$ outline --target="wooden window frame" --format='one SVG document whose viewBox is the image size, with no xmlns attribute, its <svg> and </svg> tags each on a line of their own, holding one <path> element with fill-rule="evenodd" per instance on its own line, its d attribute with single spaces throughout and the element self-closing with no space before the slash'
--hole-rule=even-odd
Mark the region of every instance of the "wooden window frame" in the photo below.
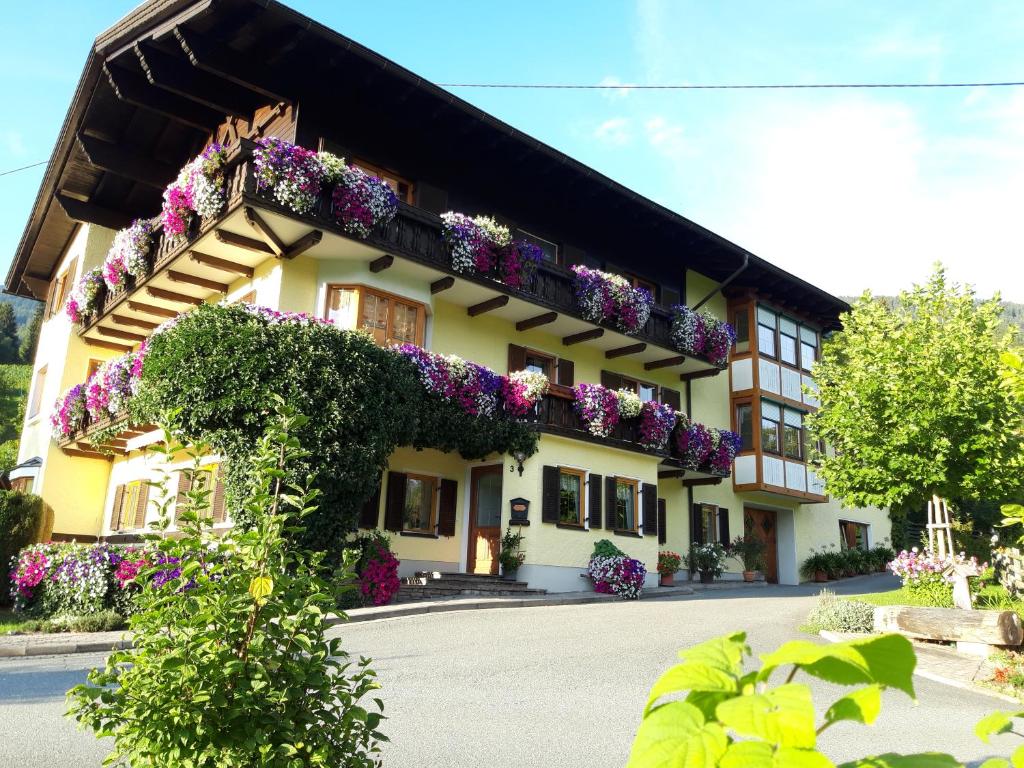
<svg viewBox="0 0 1024 768">
<path fill-rule="evenodd" d="M 751 441 L 750 447 L 745 448 L 741 446 L 739 453 L 747 453 L 756 451 L 758 446 L 757 439 L 760 433 L 755 427 L 755 410 L 752 398 L 733 401 L 733 430 L 742 437 L 742 433 L 740 428 L 739 409 L 745 407 L 750 409 Z"/>
<path fill-rule="evenodd" d="M 614 500 L 615 528 L 616 532 L 625 532 L 636 533 L 639 531 L 640 519 L 640 484 L 638 479 L 615 476 L 616 496 Z M 620 485 L 630 485 L 633 489 L 633 527 L 624 527 L 619 525 L 618 494 L 618 489 Z"/>
<path fill-rule="evenodd" d="M 627 376 L 619 375 L 620 382 L 623 386 L 620 388 L 630 388 L 625 385 L 631 385 L 636 388 L 629 390 L 639 396 L 639 390 L 640 386 L 648 387 L 654 390 L 653 402 L 661 403 L 661 386 L 648 381 L 632 378 Z"/>
<path fill-rule="evenodd" d="M 647 279 L 631 273 L 623 275 L 629 280 L 633 288 L 644 288 L 649 291 L 653 300 L 658 304 L 659 296 L 659 287 L 657 283 Z"/>
<path fill-rule="evenodd" d="M 765 416 L 763 407 L 759 407 L 759 418 L 761 439 L 758 447 L 761 452 L 775 456 L 784 457 L 783 435 L 782 428 L 784 417 L 784 406 L 773 401 L 768 401 L 773 405 L 779 408 L 779 417 L 777 421 L 774 419 Z M 764 440 L 765 429 L 764 424 L 765 420 L 776 425 L 776 430 L 778 447 L 777 450 L 771 450 L 765 447 Z"/>
<path fill-rule="evenodd" d="M 426 318 L 426 309 L 424 303 L 395 294 L 384 291 L 362 284 L 336 283 L 328 283 L 326 287 L 324 308 L 322 316 L 325 320 L 329 318 L 331 299 L 332 293 L 337 290 L 352 290 L 356 292 L 358 297 L 356 313 L 356 330 L 361 330 L 364 313 L 364 303 L 367 292 L 390 302 L 398 302 L 415 308 L 417 312 L 417 327 L 416 340 L 412 343 L 420 347 L 424 346 Z M 389 304 L 385 343 L 389 344 L 395 341 L 393 335 L 394 315 Z"/>
<path fill-rule="evenodd" d="M 399 190 L 393 190 L 400 201 L 411 204 L 415 198 L 415 184 L 410 180 L 379 165 L 357 158 L 352 158 L 351 163 L 369 174 L 377 177 L 386 182 L 390 179 L 396 182 Z M 403 197 L 400 191 L 402 184 L 406 185 L 406 195 Z"/>
<path fill-rule="evenodd" d="M 586 507 L 586 502 L 585 497 L 587 485 L 587 474 L 586 470 L 569 467 L 559 466 L 559 525 L 571 526 L 581 528 L 585 527 Z M 571 521 L 562 519 L 561 502 L 561 477 L 564 475 L 571 475 L 579 478 L 579 491 L 577 499 L 577 516 L 575 521 Z"/>
<path fill-rule="evenodd" d="M 524 347 L 524 357 L 527 358 L 531 356 L 545 359 L 548 363 L 549 370 L 546 374 L 550 382 L 554 382 L 557 377 L 557 369 L 559 358 L 555 355 L 537 350 L 529 347 Z"/>
<path fill-rule="evenodd" d="M 843 519 L 838 520 L 840 539 L 840 549 L 845 550 L 852 548 L 848 544 L 845 533 L 844 526 L 856 526 L 860 531 L 863 542 L 863 547 L 853 547 L 867 552 L 869 544 L 868 540 L 869 524 L 851 520 Z"/>
<path fill-rule="evenodd" d="M 701 510 L 702 542 L 706 544 L 719 542 L 720 537 L 719 514 L 721 506 L 704 502 L 700 503 Z"/>
<path fill-rule="evenodd" d="M 27 419 L 30 420 L 38 417 L 42 409 L 43 390 L 45 387 L 48 365 L 44 365 L 36 370 L 33 377 L 31 396 L 28 409 Z"/>
<path fill-rule="evenodd" d="M 88 362 L 86 376 L 85 381 L 88 381 L 97 370 L 102 366 L 105 361 L 97 359 L 90 359 Z"/>
<path fill-rule="evenodd" d="M 805 444 L 805 435 L 806 429 L 803 425 L 803 421 L 807 414 L 794 408 L 782 407 L 782 420 L 781 424 L 782 434 L 781 447 L 783 459 L 806 463 L 807 459 Z M 789 455 L 786 451 L 786 430 L 797 430 L 797 446 L 799 455 L 795 456 Z M 801 426 L 797 427 L 789 424 L 785 421 L 785 413 L 787 410 L 795 413 L 799 413 L 801 417 Z"/>
<path fill-rule="evenodd" d="M 119 509 L 117 511 L 116 526 L 112 530 L 118 532 L 129 530 L 135 530 L 134 525 L 134 517 L 135 511 L 138 505 L 138 499 L 144 482 L 140 479 L 127 482 L 123 484 L 123 491 L 121 496 Z M 131 526 L 126 525 L 126 512 L 130 513 L 132 524 Z"/>
<path fill-rule="evenodd" d="M 430 516 L 427 528 L 408 528 L 406 522 L 406 507 L 403 506 L 402 533 L 425 534 L 435 534 L 438 521 L 438 513 L 440 482 L 441 478 L 432 475 L 410 472 L 405 472 L 405 503 L 408 504 L 409 494 L 409 481 L 414 480 L 425 481 L 430 484 L 431 491 Z"/>
</svg>

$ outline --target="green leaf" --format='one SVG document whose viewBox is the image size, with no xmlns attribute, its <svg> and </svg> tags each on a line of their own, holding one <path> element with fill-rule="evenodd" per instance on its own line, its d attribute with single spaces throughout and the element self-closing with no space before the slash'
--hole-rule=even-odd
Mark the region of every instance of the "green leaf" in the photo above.
<svg viewBox="0 0 1024 768">
<path fill-rule="evenodd" d="M 842 764 L 837 768 L 964 768 L 963 764 L 950 755 L 938 753 L 922 753 L 907 755 L 900 755 L 893 753 L 887 753 L 882 755 L 865 758 Z"/>
<path fill-rule="evenodd" d="M 911 643 L 904 635 L 888 634 L 861 640 L 851 641 L 849 646 L 859 652 L 866 661 L 873 681 L 885 687 L 901 690 L 912 698 L 916 698 L 913 686 L 913 672 L 916 665 L 916 657 Z"/>
<path fill-rule="evenodd" d="M 1024 745 L 1017 748 L 1013 753 L 1011 757 L 1013 768 L 1024 768 Z"/>
<path fill-rule="evenodd" d="M 1003 758 L 990 758 L 982 763 L 978 768 L 1011 768 L 1010 762 Z"/>
<path fill-rule="evenodd" d="M 1024 717 L 1024 712 L 1019 711 L 1015 712 L 1006 712 L 997 710 L 982 718 L 975 726 L 975 735 L 985 743 L 990 743 L 990 736 L 1008 732 L 1012 729 L 1014 718 L 1020 717 Z"/>
<path fill-rule="evenodd" d="M 832 723 L 844 720 L 849 720 L 869 725 L 875 721 L 881 709 L 881 688 L 877 685 L 872 685 L 852 692 L 835 702 L 825 714 L 826 722 Z"/>
<path fill-rule="evenodd" d="M 785 748 L 774 749 L 768 743 L 755 741 L 742 741 L 731 743 L 719 764 L 720 768 L 835 768 L 834 764 L 826 757 L 815 750 Z"/>
<path fill-rule="evenodd" d="M 259 601 L 264 599 L 272 593 L 273 587 L 273 580 L 265 576 L 259 576 L 253 578 L 250 582 L 248 590 L 253 599 Z"/>
<path fill-rule="evenodd" d="M 649 712 L 656 701 L 664 695 L 681 691 L 723 692 L 733 694 L 739 690 L 736 678 L 728 673 L 705 664 L 693 662 L 685 662 L 672 667 L 657 680 L 651 690 L 645 711 Z"/>
<path fill-rule="evenodd" d="M 715 723 L 708 723 L 697 708 L 684 702 L 670 702 L 654 709 L 646 716 L 641 724 L 632 748 L 627 768 L 714 768 L 726 751 L 728 740 L 724 730 Z"/>
<path fill-rule="evenodd" d="M 715 714 L 720 722 L 740 735 L 755 737 L 778 746 L 805 748 L 813 748 L 815 744 L 815 714 L 810 690 L 806 685 L 791 683 L 763 693 L 732 698 L 719 704 Z"/>
<path fill-rule="evenodd" d="M 746 642 L 746 632 L 738 632 L 727 636 L 719 637 L 680 651 L 678 656 L 685 661 L 701 663 L 734 676 L 739 676 L 742 671 L 742 662 L 745 654 L 749 655 L 750 649 Z"/>
</svg>

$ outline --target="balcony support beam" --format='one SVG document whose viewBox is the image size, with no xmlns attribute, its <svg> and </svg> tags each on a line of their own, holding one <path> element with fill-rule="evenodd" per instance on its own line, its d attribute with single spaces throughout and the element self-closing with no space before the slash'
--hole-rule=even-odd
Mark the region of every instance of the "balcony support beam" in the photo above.
<svg viewBox="0 0 1024 768">
<path fill-rule="evenodd" d="M 682 482 L 683 487 L 708 486 L 721 484 L 724 478 L 720 477 L 702 477 L 700 478 L 695 478 L 683 479 Z"/>
<path fill-rule="evenodd" d="M 686 357 L 681 355 L 644 363 L 644 369 L 649 371 L 682 364 L 686 361 Z"/>
<path fill-rule="evenodd" d="M 606 359 L 611 359 L 640 353 L 646 350 L 647 344 L 642 342 L 604 351 Z"/>
<path fill-rule="evenodd" d="M 209 255 L 196 251 L 189 251 L 189 259 L 194 262 L 224 272 L 240 275 L 248 278 L 252 278 L 254 274 L 254 268 L 241 264 Z"/>
<path fill-rule="evenodd" d="M 157 323 L 145 320 L 118 314 L 111 314 L 111 320 L 118 324 L 136 327 L 151 331 L 158 327 Z"/>
<path fill-rule="evenodd" d="M 680 381 L 687 382 L 697 379 L 716 376 L 723 371 L 716 367 L 706 370 L 698 371 L 680 374 Z"/>
<path fill-rule="evenodd" d="M 123 353 L 131 351 L 133 347 L 90 337 L 84 337 L 84 340 L 87 345 Z"/>
<path fill-rule="evenodd" d="M 283 258 L 288 259 L 292 259 L 303 253 L 321 242 L 323 237 L 322 231 L 318 230 L 311 230 L 310 232 L 293 242 L 286 250 Z"/>
<path fill-rule="evenodd" d="M 72 457 L 79 458 L 96 459 L 111 462 L 114 456 L 91 450 L 83 450 L 79 448 L 67 447 L 61 448 L 65 454 Z"/>
<path fill-rule="evenodd" d="M 594 328 L 564 337 L 562 340 L 563 345 L 568 346 L 583 342 L 600 338 L 604 335 L 605 329 L 601 328 Z"/>
<path fill-rule="evenodd" d="M 200 305 L 204 303 L 204 299 L 155 287 L 147 287 L 147 293 L 155 298 L 196 306 Z"/>
<path fill-rule="evenodd" d="M 103 335 L 118 339 L 140 343 L 146 340 L 146 336 L 118 329 L 100 325 L 96 327 L 96 330 Z"/>
<path fill-rule="evenodd" d="M 284 257 L 286 251 L 286 247 L 269 225 L 265 221 L 251 206 L 245 206 L 243 212 L 245 220 L 257 233 L 270 249 L 275 257 L 280 258 Z"/>
<path fill-rule="evenodd" d="M 375 274 L 383 271 L 391 267 L 394 262 L 394 256 L 389 254 L 385 254 L 373 260 L 369 263 L 369 270 Z"/>
<path fill-rule="evenodd" d="M 179 312 L 175 310 L 135 301 L 131 300 L 127 302 L 129 309 L 151 315 L 168 319 L 176 317 Z"/>
<path fill-rule="evenodd" d="M 488 312 L 506 306 L 511 298 L 507 295 L 500 295 L 471 306 L 467 308 L 467 314 L 471 317 L 475 317 Z"/>
<path fill-rule="evenodd" d="M 226 294 L 229 288 L 229 285 L 217 282 L 206 278 L 200 277 L 174 270 L 168 270 L 167 275 L 170 280 L 174 282 L 188 284 Z"/>
<path fill-rule="evenodd" d="M 516 329 L 522 332 L 554 322 L 558 317 L 558 313 L 552 311 L 516 322 Z"/>
<path fill-rule="evenodd" d="M 430 284 L 430 288 L 431 294 L 436 294 L 452 288 L 455 283 L 455 278 L 452 276 L 446 276 L 435 281 Z"/>
<path fill-rule="evenodd" d="M 278 256 L 271 247 L 261 240 L 254 239 L 225 230 L 221 229 L 216 229 L 214 235 L 216 240 L 221 243 L 263 255 Z"/>
</svg>

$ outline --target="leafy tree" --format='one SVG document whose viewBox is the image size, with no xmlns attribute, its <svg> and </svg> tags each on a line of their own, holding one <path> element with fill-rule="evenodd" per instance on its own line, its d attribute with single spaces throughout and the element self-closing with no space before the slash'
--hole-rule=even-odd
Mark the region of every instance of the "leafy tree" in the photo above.
<svg viewBox="0 0 1024 768">
<path fill-rule="evenodd" d="M 948 284 L 939 265 L 927 283 L 900 295 L 898 304 L 890 309 L 866 293 L 843 319 L 844 328 L 826 342 L 814 372 L 822 407 L 808 419 L 812 432 L 836 449 L 834 455 L 820 457 L 820 472 L 832 494 L 855 506 L 919 507 L 932 496 L 968 499 L 1010 497 L 1021 482 L 1023 409 L 1000 383 L 999 361 L 1011 338 L 996 334 L 1000 319 L 998 299 L 977 303 L 971 289 Z"/>
<path fill-rule="evenodd" d="M 41 497 L 16 491 L 0 490 L 0 566 L 0 604 L 6 603 L 10 596 L 8 566 L 21 549 L 33 542 L 41 522 L 43 511 L 43 502 Z"/>
<path fill-rule="evenodd" d="M 20 364 L 16 365 L 0 365 L 0 441 L 4 442 L 17 439 L 20 435 L 25 416 L 28 393 L 31 381 L 31 366 Z"/>
<path fill-rule="evenodd" d="M 288 467 L 306 456 L 297 439 L 307 422 L 278 401 L 267 431 L 251 458 L 256 487 L 244 503 L 254 526 L 247 530 L 236 527 L 222 539 L 213 534 L 208 516 L 196 512 L 207 507 L 209 490 L 191 491 L 179 523 L 184 533 L 180 539 L 151 535 L 158 553 L 137 578 L 140 588 L 131 622 L 136 647 L 111 654 L 103 670 L 92 670 L 86 683 L 69 691 L 70 714 L 99 734 L 113 736 L 114 750 L 108 761 L 137 766 L 211 768 L 347 766 L 362 768 L 378 765 L 382 702 L 368 709 L 360 702 L 378 687 L 368 659 L 350 660 L 337 639 L 326 639 L 327 613 L 333 610 L 333 594 L 321 575 L 323 554 L 303 551 L 284 535 L 314 512 L 317 493 L 287 484 Z M 167 531 L 174 494 L 164 493 L 157 530 Z M 171 457 L 182 447 L 169 442 L 161 452 Z M 166 476 L 159 484 L 167 492 L 171 484 Z"/>
<path fill-rule="evenodd" d="M 32 363 L 34 359 L 42 322 L 43 312 L 42 307 L 38 307 L 33 314 L 29 322 L 24 330 L 24 334 L 21 340 L 19 348 L 19 357 L 22 362 L 28 363 Z"/>
<path fill-rule="evenodd" d="M 19 352 L 20 342 L 14 310 L 11 304 L 4 302 L 0 304 L 0 363 L 15 363 L 20 361 Z"/>
</svg>

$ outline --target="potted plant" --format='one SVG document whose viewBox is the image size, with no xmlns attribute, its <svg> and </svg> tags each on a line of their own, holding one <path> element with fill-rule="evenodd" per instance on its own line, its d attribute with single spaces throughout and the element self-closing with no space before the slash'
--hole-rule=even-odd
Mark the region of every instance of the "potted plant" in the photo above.
<svg viewBox="0 0 1024 768">
<path fill-rule="evenodd" d="M 861 550 L 854 548 L 848 548 L 840 553 L 843 559 L 843 572 L 846 577 L 852 577 L 858 575 L 861 557 Z"/>
<path fill-rule="evenodd" d="M 823 553 L 825 569 L 830 580 L 837 580 L 843 576 L 845 568 L 845 559 L 842 552 L 832 549 L 824 549 Z"/>
<path fill-rule="evenodd" d="M 703 585 L 713 583 L 714 579 L 721 575 L 726 554 L 725 549 L 717 542 L 702 544 L 694 542 L 687 558 L 687 563 L 690 568 L 700 573 L 700 580 Z"/>
<path fill-rule="evenodd" d="M 803 562 L 801 566 L 801 574 L 806 578 L 821 584 L 829 580 L 829 560 L 828 553 L 824 551 L 818 551 L 812 550 L 812 554 L 807 557 Z"/>
<path fill-rule="evenodd" d="M 895 551 L 885 543 L 874 548 L 872 552 L 875 556 L 875 567 L 878 572 L 885 572 L 889 563 L 895 559 Z"/>
<path fill-rule="evenodd" d="M 516 580 L 518 570 L 525 558 L 525 553 L 520 549 L 524 537 L 522 533 L 515 533 L 509 527 L 502 537 L 500 550 L 498 559 L 502 569 L 502 575 L 504 579 L 512 581 Z"/>
<path fill-rule="evenodd" d="M 657 568 L 660 578 L 659 582 L 660 586 L 673 586 L 674 580 L 674 574 L 681 569 L 683 558 L 677 553 L 668 550 L 659 552 L 658 557 Z"/>
<path fill-rule="evenodd" d="M 745 582 L 754 582 L 755 572 L 763 568 L 765 545 L 762 539 L 752 534 L 738 536 L 729 544 L 729 554 L 743 565 L 743 578 Z"/>
</svg>

